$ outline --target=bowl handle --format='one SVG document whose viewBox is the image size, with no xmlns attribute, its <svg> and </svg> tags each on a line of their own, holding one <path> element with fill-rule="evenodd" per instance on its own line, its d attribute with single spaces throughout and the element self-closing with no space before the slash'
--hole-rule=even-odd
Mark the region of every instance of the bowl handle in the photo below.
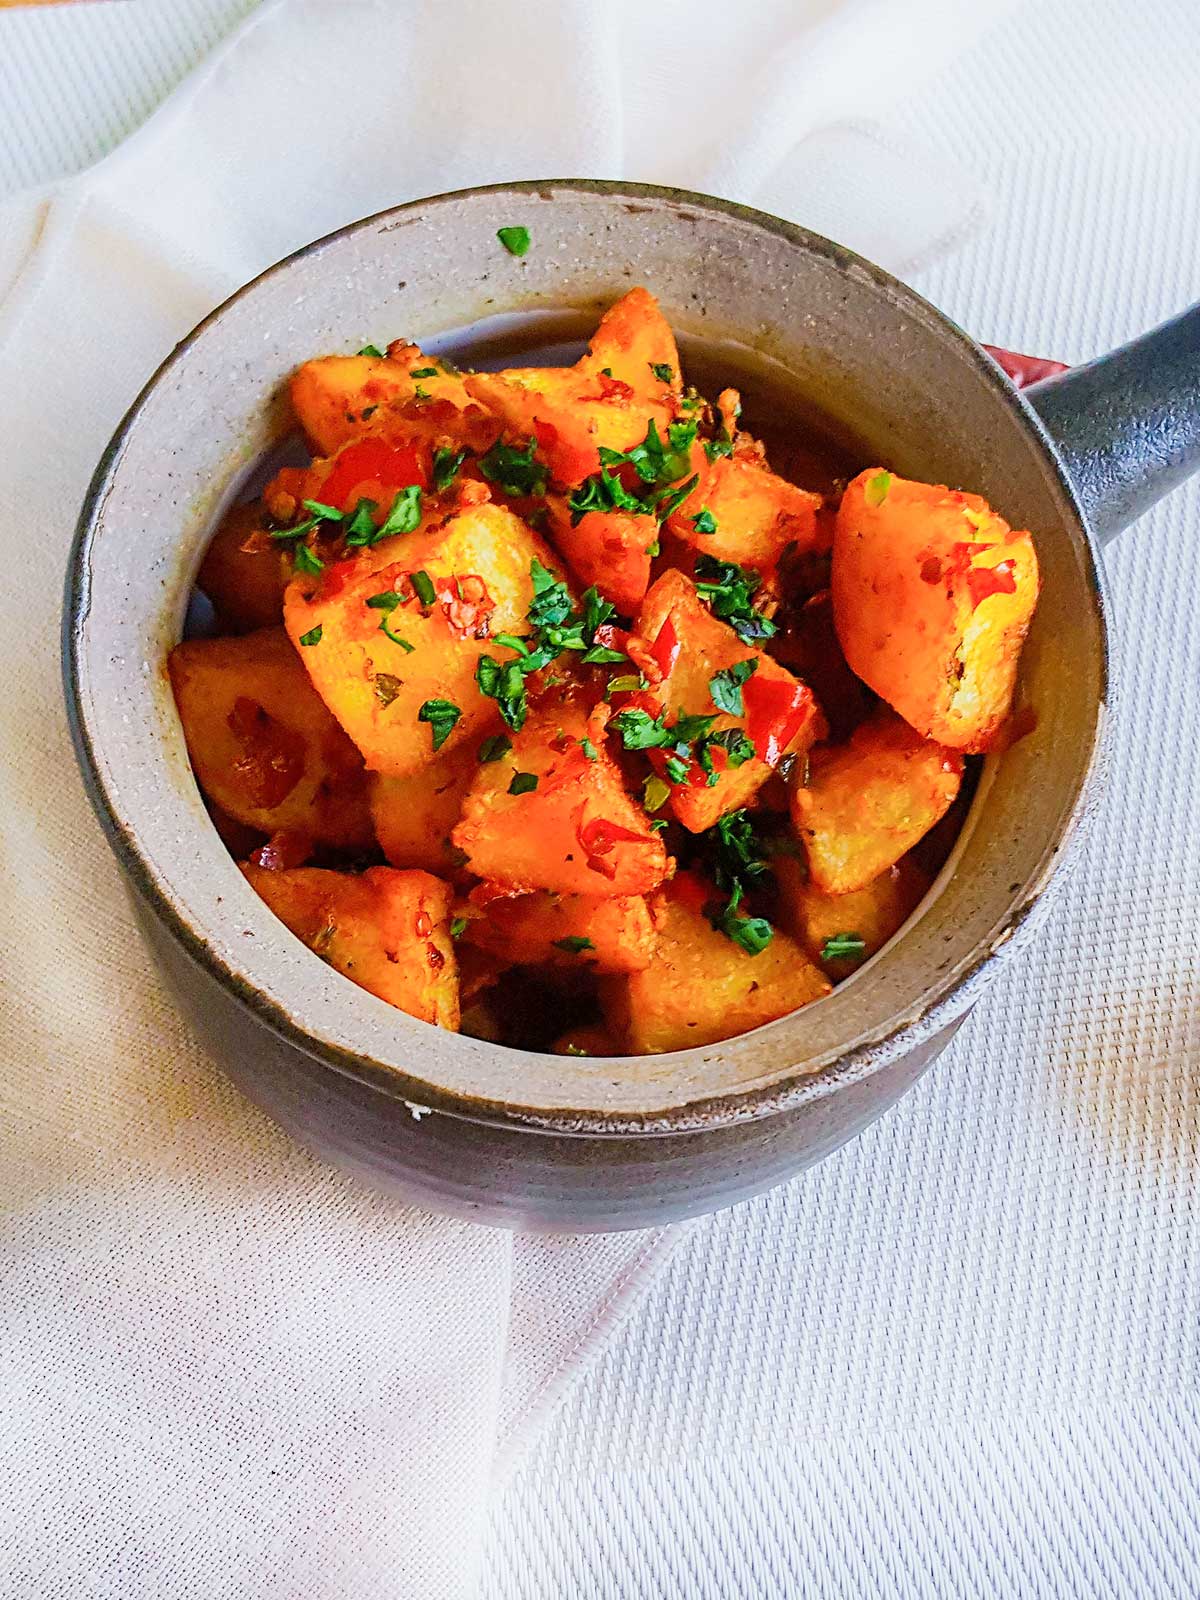
<svg viewBox="0 0 1200 1600">
<path fill-rule="evenodd" d="M 1102 546 L 1200 467 L 1200 302 L 1150 332 L 1090 362 L 1031 385 L 1022 392 L 1047 429 L 1068 470 L 1096 538 Z"/>
</svg>

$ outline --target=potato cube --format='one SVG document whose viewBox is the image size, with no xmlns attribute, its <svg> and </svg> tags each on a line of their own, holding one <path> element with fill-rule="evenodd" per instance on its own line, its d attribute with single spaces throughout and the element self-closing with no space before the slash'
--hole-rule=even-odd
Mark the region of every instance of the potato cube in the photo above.
<svg viewBox="0 0 1200 1600">
<path fill-rule="evenodd" d="M 682 779 L 672 770 L 669 750 L 651 749 L 647 754 L 658 772 L 671 784 L 670 805 L 677 819 L 693 833 L 712 827 L 721 814 L 747 805 L 785 755 L 802 753 L 825 729 L 812 692 L 764 652 L 761 645 L 746 645 L 727 623 L 711 615 L 690 579 L 673 569 L 663 574 L 647 595 L 636 631 L 647 641 L 664 677 L 645 695 L 670 722 L 682 715 L 713 716 L 709 737 L 741 729 L 755 749 L 749 758 L 735 747 L 708 746 L 712 775 L 698 758 L 690 761 Z M 740 713 L 720 708 L 740 704 Z M 750 662 L 755 664 L 749 676 L 742 676 Z"/>
<path fill-rule="evenodd" d="M 449 930 L 452 890 L 432 875 L 419 871 L 406 872 L 376 866 L 359 875 L 312 868 L 272 871 L 246 864 L 242 869 L 250 884 L 280 920 L 329 965 L 381 999 L 418 1018 L 454 1031 L 459 1025 L 459 999 L 455 951 Z"/>
<path fill-rule="evenodd" d="M 236 821 L 269 834 L 283 831 L 301 833 L 322 844 L 341 849 L 366 849 L 373 840 L 362 759 L 313 689 L 298 656 L 282 629 L 271 629 L 236 637 L 184 641 L 171 652 L 168 665 L 176 702 L 197 781 L 209 800 Z"/>
<path fill-rule="evenodd" d="M 695 492 L 668 517 L 668 530 L 683 542 L 719 560 L 733 562 L 767 574 L 775 568 L 784 549 L 793 544 L 803 553 L 818 549 L 823 541 L 823 529 L 816 516 L 822 498 L 802 489 L 773 473 L 759 457 L 749 453 L 717 458 L 708 468 Z"/>
<path fill-rule="evenodd" d="M 197 576 L 197 585 L 212 603 L 222 633 L 244 633 L 281 625 L 284 589 L 291 576 L 291 564 L 283 545 L 271 537 L 263 504 L 257 501 L 233 507 L 219 525 L 206 551 Z"/>
<path fill-rule="evenodd" d="M 778 930 L 764 950 L 752 956 L 711 924 L 703 909 L 707 900 L 720 898 L 699 879 L 685 873 L 651 900 L 658 935 L 653 961 L 643 970 L 602 981 L 601 996 L 608 1025 L 629 1051 L 638 1054 L 668 1052 L 725 1040 L 785 1015 L 830 992 L 831 984 L 791 938 Z"/>
<path fill-rule="evenodd" d="M 649 584 L 652 557 L 650 552 L 657 536 L 657 525 L 653 517 L 625 512 L 588 511 L 574 521 L 564 498 L 550 495 L 547 499 L 550 538 L 583 587 L 594 585 L 626 618 L 635 615 Z"/>
<path fill-rule="evenodd" d="M 380 431 L 397 421 L 426 435 L 449 434 L 476 444 L 494 431 L 468 393 L 462 376 L 404 341 L 394 341 L 385 357 L 357 356 L 327 356 L 303 363 L 290 380 L 290 397 L 297 416 L 317 455 L 330 456 L 344 443 L 369 431 Z"/>
<path fill-rule="evenodd" d="M 470 919 L 463 938 L 514 963 L 557 966 L 574 971 L 619 972 L 639 970 L 650 963 L 654 945 L 654 929 L 645 898 L 638 896 L 557 895 L 543 892 L 513 896 L 486 883 L 471 896 L 482 907 L 483 915 Z"/>
<path fill-rule="evenodd" d="M 503 758 L 480 766 L 451 839 L 466 854 L 471 872 L 515 891 L 547 890 L 559 894 L 628 896 L 645 894 L 662 880 L 670 867 L 660 836 L 650 829 L 643 810 L 624 792 L 619 769 L 606 749 L 602 716 L 590 716 L 586 705 L 555 691 L 535 709 Z"/>
<path fill-rule="evenodd" d="M 862 473 L 845 490 L 835 525 L 832 574 L 834 615 L 843 651 L 852 669 L 922 735 L 959 750 L 985 752 L 998 733 L 1011 707 L 1021 648 L 1038 599 L 1038 563 L 1030 534 L 1014 531 L 978 496 L 902 479 L 875 468 Z"/>
<path fill-rule="evenodd" d="M 963 771 L 960 753 L 924 739 L 897 715 L 882 706 L 855 731 L 846 745 L 817 748 L 810 754 L 808 783 L 791 789 L 793 826 L 804 843 L 813 884 L 830 895 L 844 895 L 863 888 L 897 862 L 943 815 L 957 795 Z"/>
<path fill-rule="evenodd" d="M 390 865 L 401 868 L 419 868 L 454 878 L 460 857 L 449 837 L 460 816 L 462 805 L 477 768 L 476 751 L 469 745 L 460 745 L 447 754 L 441 752 L 405 778 L 377 775 L 371 779 L 370 802 L 377 840 Z"/>
<path fill-rule="evenodd" d="M 675 336 L 655 297 L 641 285 L 630 290 L 609 308 L 601 319 L 585 354 L 576 365 L 587 376 L 604 375 L 633 389 L 635 396 L 655 403 L 682 394 L 682 378 Z"/>
<path fill-rule="evenodd" d="M 434 752 L 432 723 L 418 719 L 425 702 L 445 702 L 460 712 L 441 748 L 473 747 L 499 722 L 495 701 L 481 696 L 474 677 L 480 657 L 495 650 L 490 641 L 496 633 L 527 631 L 527 612 L 533 595 L 531 565 L 535 558 L 552 571 L 557 563 L 545 545 L 512 512 L 488 503 L 470 506 L 440 524 L 381 541 L 352 559 L 329 566 L 318 577 L 296 576 L 285 595 L 285 623 L 294 642 L 318 638 L 299 652 L 317 690 L 363 754 L 369 769 L 402 778 L 422 770 Z M 427 606 L 413 586 L 413 573 L 426 574 L 436 599 Z M 397 593 L 402 601 L 389 611 L 380 607 Z"/>
<path fill-rule="evenodd" d="M 887 943 L 903 925 L 929 889 L 931 877 L 908 855 L 860 889 L 840 896 L 826 893 L 813 884 L 802 862 L 793 857 L 780 857 L 772 862 L 787 926 L 809 955 L 834 981 L 846 977 Z M 861 949 L 847 948 L 844 954 L 836 953 L 846 945 L 841 936 L 861 943 Z"/>
</svg>

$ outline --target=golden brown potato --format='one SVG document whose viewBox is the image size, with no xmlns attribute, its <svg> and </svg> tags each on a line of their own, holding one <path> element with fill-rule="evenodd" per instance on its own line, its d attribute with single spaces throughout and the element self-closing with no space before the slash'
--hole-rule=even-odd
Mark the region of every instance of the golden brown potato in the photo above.
<svg viewBox="0 0 1200 1600">
<path fill-rule="evenodd" d="M 539 458 L 544 461 L 555 484 L 572 488 L 600 469 L 599 447 L 623 452 L 644 441 L 652 419 L 663 440 L 676 412 L 680 381 L 675 340 L 652 295 L 643 289 L 634 289 L 613 306 L 602 320 L 585 356 L 572 368 L 527 368 L 469 375 L 465 381 L 468 393 L 497 419 L 506 435 L 519 441 L 537 439 Z M 654 370 L 656 366 L 672 374 L 669 379 Z"/>
<path fill-rule="evenodd" d="M 462 376 L 448 369 L 442 361 L 425 356 L 415 345 L 395 340 L 384 357 L 357 356 L 327 356 L 304 363 L 291 378 L 290 397 L 297 416 L 317 455 L 330 456 L 344 443 L 367 432 L 385 431 L 395 421 L 433 437 L 447 432 L 477 445 L 494 432 L 467 392 Z"/>
<path fill-rule="evenodd" d="M 328 567 L 317 578 L 301 574 L 290 584 L 285 597 L 285 623 L 318 692 L 361 751 L 370 769 L 400 778 L 418 772 L 434 753 L 434 724 L 418 716 L 426 703 L 442 703 L 460 712 L 440 749 L 473 746 L 499 722 L 495 701 L 481 696 L 475 681 L 478 659 L 498 649 L 490 641 L 499 632 L 527 632 L 527 612 L 532 596 L 531 562 L 536 559 L 553 571 L 557 563 L 546 546 L 512 512 L 491 504 L 478 504 L 450 517 L 445 523 L 381 541 L 354 558 Z M 436 592 L 434 604 L 426 606 L 412 587 L 413 573 L 425 573 Z M 400 592 L 403 601 L 389 612 L 371 603 Z M 317 642 L 301 646 L 319 630 Z"/>
<path fill-rule="evenodd" d="M 359 875 L 312 868 L 272 871 L 247 864 L 241 869 L 254 889 L 285 925 L 327 963 L 365 989 L 419 1019 L 453 1030 L 459 1024 L 459 997 L 455 950 L 449 933 L 451 889 L 430 874 L 376 866 Z"/>
<path fill-rule="evenodd" d="M 642 971 L 603 980 L 600 995 L 610 1029 L 632 1054 L 679 1050 L 727 1039 L 782 1016 L 830 992 L 831 985 L 791 938 L 777 930 L 765 950 L 750 956 L 722 932 L 713 928 L 703 909 L 707 898 L 718 896 L 690 874 L 683 874 L 651 900 L 658 936 L 652 963 Z"/>
<path fill-rule="evenodd" d="M 932 879 L 908 855 L 860 889 L 843 895 L 828 895 L 813 884 L 802 862 L 793 857 L 779 857 L 772 862 L 786 925 L 809 955 L 834 981 L 844 978 L 885 945 L 902 926 L 927 892 Z M 862 942 L 860 950 L 847 948 L 839 936 Z"/>
<path fill-rule="evenodd" d="M 806 553 L 820 547 L 823 531 L 815 517 L 822 499 L 775 475 L 762 461 L 751 455 L 721 456 L 707 468 L 696 491 L 668 519 L 668 528 L 677 538 L 719 560 L 733 562 L 765 574 L 774 569 L 784 549 L 793 544 Z"/>
<path fill-rule="evenodd" d="M 450 834 L 460 817 L 463 801 L 477 769 L 476 751 L 469 745 L 460 745 L 448 754 L 441 752 L 405 778 L 376 775 L 371 778 L 370 803 L 378 843 L 390 865 L 402 868 L 419 868 L 454 878 L 461 855 L 451 843 Z"/>
<path fill-rule="evenodd" d="M 987 749 L 1010 711 L 1021 648 L 1036 605 L 1039 588 L 1038 563 L 1030 534 L 1013 531 L 979 496 L 906 480 L 872 468 L 848 485 L 835 522 L 832 587 L 835 620 L 844 655 L 855 672 L 921 734 L 959 750 L 979 752 Z"/>
<path fill-rule="evenodd" d="M 844 895 L 863 888 L 897 862 L 939 820 L 957 795 L 963 771 L 960 753 L 921 738 L 907 723 L 883 706 L 855 731 L 846 745 L 813 749 L 810 757 L 808 782 L 791 790 L 793 826 L 804 843 L 813 883 L 828 894 Z"/>
<path fill-rule="evenodd" d="M 669 804 L 677 819 L 693 833 L 712 827 L 721 814 L 748 804 L 785 755 L 803 752 L 825 729 L 812 692 L 766 654 L 761 645 L 746 645 L 726 623 L 711 615 L 690 579 L 672 568 L 663 574 L 648 593 L 636 628 L 663 672 L 662 681 L 637 700 L 656 712 L 665 709 L 671 721 L 681 715 L 713 715 L 712 735 L 742 728 L 756 753 L 736 764 L 743 753 L 714 745 L 709 751 L 717 782 L 711 783 L 699 760 L 692 761 L 683 782 L 673 781 L 667 751 L 651 749 L 647 757 L 671 788 Z M 756 663 L 749 677 L 735 684 L 728 674 L 743 672 L 748 662 Z M 740 714 L 720 709 L 715 694 L 726 704 L 741 704 Z"/>
<path fill-rule="evenodd" d="M 291 575 L 291 564 L 284 546 L 270 536 L 264 504 L 257 501 L 231 508 L 213 536 L 199 569 L 197 584 L 213 605 L 221 633 L 242 633 L 281 625 L 284 589 Z"/>
<path fill-rule="evenodd" d="M 470 919 L 463 938 L 516 964 L 557 966 L 575 971 L 620 972 L 637 970 L 650 964 L 654 945 L 654 929 L 645 899 L 639 896 L 556 895 L 543 892 L 514 896 L 485 884 L 473 896 L 483 913 Z"/>
<path fill-rule="evenodd" d="M 574 522 L 564 497 L 547 496 L 550 539 L 584 588 L 593 584 L 626 618 L 635 615 L 649 585 L 653 545 L 657 536 L 657 525 L 653 517 L 623 512 L 588 512 Z"/>
<path fill-rule="evenodd" d="M 523 730 L 513 736 L 512 750 L 497 761 L 481 764 L 451 839 L 465 853 L 472 873 L 516 891 L 546 890 L 559 894 L 628 896 L 645 894 L 662 880 L 670 866 L 660 837 L 650 830 L 645 815 L 623 790 L 620 771 L 606 750 L 602 716 L 590 718 L 586 706 L 555 691 L 532 712 Z"/>
<path fill-rule="evenodd" d="M 313 690 L 295 651 L 282 629 L 270 629 L 238 637 L 189 640 L 175 647 L 169 658 L 169 672 L 196 779 L 209 800 L 235 820 L 265 833 L 296 832 L 333 848 L 362 849 L 374 841 L 362 759 Z"/>
</svg>

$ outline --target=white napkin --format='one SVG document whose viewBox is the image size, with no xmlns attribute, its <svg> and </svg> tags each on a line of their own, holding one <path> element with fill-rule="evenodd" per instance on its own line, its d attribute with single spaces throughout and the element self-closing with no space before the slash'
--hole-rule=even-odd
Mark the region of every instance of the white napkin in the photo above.
<svg viewBox="0 0 1200 1600">
<path fill-rule="evenodd" d="M 75 778 L 58 686 L 58 614 L 65 549 L 91 469 L 128 402 L 169 347 L 227 292 L 292 248 L 355 217 L 414 195 L 509 177 L 599 175 L 679 182 L 775 207 L 901 269 L 922 259 L 970 223 L 975 194 L 949 166 L 878 139 L 864 118 L 911 91 L 980 24 L 950 0 L 893 8 L 870 0 L 632 5 L 569 3 L 388 5 L 369 0 L 283 0 L 256 11 L 240 35 L 113 156 L 75 182 L 0 210 L 0 529 L 6 562 L 0 592 L 0 870 L 6 909 L 0 1024 L 5 1233 L 0 1359 L 5 1402 L 0 1430 L 0 1588 L 12 1595 L 297 1599 L 470 1595 L 491 1477 L 510 1470 L 546 1413 L 671 1245 L 671 1234 L 537 1241 L 446 1221 L 373 1196 L 297 1150 L 235 1094 L 176 1018 L 142 949 L 121 885 Z"/>
</svg>

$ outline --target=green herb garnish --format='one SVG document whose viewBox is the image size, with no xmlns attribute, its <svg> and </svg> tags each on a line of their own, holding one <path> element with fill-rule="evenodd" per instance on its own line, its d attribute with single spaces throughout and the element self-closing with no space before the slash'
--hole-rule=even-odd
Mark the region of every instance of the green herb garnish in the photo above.
<svg viewBox="0 0 1200 1600">
<path fill-rule="evenodd" d="M 358 500 L 354 511 L 344 525 L 345 540 L 347 547 L 357 547 L 370 545 L 376 540 L 377 533 L 373 515 L 377 508 L 376 502 L 365 497 Z"/>
<path fill-rule="evenodd" d="M 587 950 L 594 950 L 595 946 L 590 939 L 584 936 L 569 936 L 552 941 L 554 947 L 569 954 L 577 954 Z"/>
<path fill-rule="evenodd" d="M 838 933 L 826 940 L 821 948 L 821 959 L 827 961 L 862 957 L 866 950 L 866 941 L 856 933 Z"/>
<path fill-rule="evenodd" d="M 520 258 L 526 254 L 530 246 L 530 235 L 527 228 L 521 225 L 502 227 L 497 230 L 497 237 L 505 249 L 511 254 Z"/>
<path fill-rule="evenodd" d="M 450 923 L 449 933 L 452 940 L 457 940 L 465 931 L 468 925 L 468 918 L 461 916 L 457 916 Z"/>
<path fill-rule="evenodd" d="M 438 369 L 432 366 L 429 366 L 418 369 L 411 370 L 409 375 L 412 379 L 417 380 L 438 376 Z"/>
<path fill-rule="evenodd" d="M 728 903 L 714 924 L 747 954 L 753 956 L 762 953 L 772 942 L 774 931 L 770 922 L 763 918 L 740 915 L 738 911 L 743 895 L 741 883 L 734 884 Z"/>
<path fill-rule="evenodd" d="M 309 647 L 314 646 L 320 642 L 323 631 L 323 624 L 317 624 L 314 628 L 300 636 L 299 642 L 301 646 Z"/>
<path fill-rule="evenodd" d="M 422 605 L 428 607 L 434 604 L 436 597 L 436 591 L 432 580 L 424 570 L 418 570 L 409 575 L 414 592 Z"/>
<path fill-rule="evenodd" d="M 377 359 L 384 359 L 384 352 L 372 344 L 367 344 L 357 352 L 359 356 L 365 356 Z"/>
<path fill-rule="evenodd" d="M 868 479 L 864 487 L 864 500 L 868 506 L 877 507 L 883 503 L 887 496 L 892 482 L 892 474 L 885 470 L 881 470 Z"/>
<path fill-rule="evenodd" d="M 387 537 L 410 533 L 416 529 L 421 519 L 422 489 L 416 485 L 410 485 L 399 491 L 384 523 L 380 526 L 372 543 L 379 541 Z"/>
<path fill-rule="evenodd" d="M 539 779 L 538 775 L 519 771 L 514 771 L 508 789 L 508 794 L 516 796 L 537 790 Z"/>
<path fill-rule="evenodd" d="M 302 543 L 297 545 L 293 553 L 294 566 L 297 571 L 312 575 L 320 574 L 324 569 L 324 563 L 311 549 L 308 545 Z"/>
<path fill-rule="evenodd" d="M 432 461 L 432 487 L 437 493 L 446 490 L 455 480 L 466 458 L 467 451 L 455 452 L 448 447 L 438 446 L 434 451 Z"/>
<path fill-rule="evenodd" d="M 771 637 L 777 632 L 776 624 L 752 607 L 752 598 L 760 586 L 761 579 L 757 572 L 730 562 L 723 562 L 703 553 L 696 558 L 697 592 L 708 602 L 714 615 L 728 622 L 744 643 Z"/>
<path fill-rule="evenodd" d="M 493 763 L 501 759 L 512 750 L 512 742 L 503 734 L 491 735 L 481 743 L 478 752 L 478 763 L 483 764 Z"/>
<path fill-rule="evenodd" d="M 302 502 L 305 508 L 318 520 L 343 521 L 344 513 L 333 506 L 314 500 L 307 499 Z"/>
<path fill-rule="evenodd" d="M 451 702 L 441 699 L 432 699 L 424 702 L 418 710 L 418 721 L 430 723 L 432 735 L 432 748 L 435 753 L 443 745 L 462 715 L 461 709 Z"/>
<path fill-rule="evenodd" d="M 590 762 L 594 762 L 598 760 L 599 756 L 599 751 L 591 739 L 585 736 L 580 742 L 581 749 L 586 759 Z"/>
<path fill-rule="evenodd" d="M 753 657 L 733 664 L 728 668 L 720 670 L 710 679 L 709 686 L 712 700 L 719 710 L 738 717 L 743 716 L 745 710 L 741 688 L 757 670 L 759 658 Z"/>
<path fill-rule="evenodd" d="M 662 363 L 648 363 L 655 377 L 660 381 L 668 384 L 674 381 L 674 369 L 670 364 Z"/>
<path fill-rule="evenodd" d="M 708 507 L 702 507 L 701 511 L 690 518 L 697 533 L 701 535 L 711 535 L 717 533 L 717 525 L 715 517 Z"/>
<path fill-rule="evenodd" d="M 535 459 L 537 440 L 530 438 L 524 450 L 498 441 L 479 461 L 480 470 L 486 479 L 497 484 L 503 492 L 515 497 L 539 496 L 545 493 L 548 475 L 546 467 Z"/>
</svg>

